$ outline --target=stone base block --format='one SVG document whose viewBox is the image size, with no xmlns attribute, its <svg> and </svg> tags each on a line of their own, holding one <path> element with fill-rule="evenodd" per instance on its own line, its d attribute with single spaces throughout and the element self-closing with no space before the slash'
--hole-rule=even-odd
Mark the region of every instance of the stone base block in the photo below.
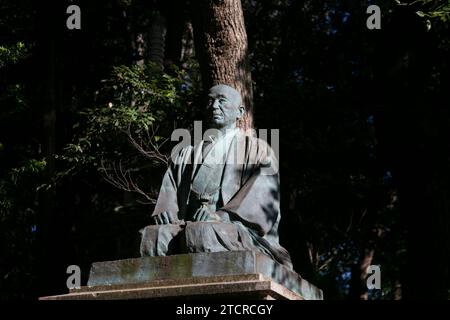
<svg viewBox="0 0 450 320">
<path fill-rule="evenodd" d="M 94 263 L 91 268 L 87 287 L 71 290 L 68 294 L 45 297 L 40 298 L 44 300 L 130 299 L 169 299 L 173 298 L 192 299 L 201 299 L 230 298 L 310 300 L 322 300 L 322 291 L 302 278 L 296 273 L 290 270 L 261 254 L 249 251 L 186 254 L 160 257 L 149 257 Z"/>
</svg>

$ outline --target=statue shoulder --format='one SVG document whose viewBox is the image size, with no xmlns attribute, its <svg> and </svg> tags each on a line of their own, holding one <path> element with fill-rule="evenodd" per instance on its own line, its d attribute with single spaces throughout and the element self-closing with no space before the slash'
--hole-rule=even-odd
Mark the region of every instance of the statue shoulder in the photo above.
<svg viewBox="0 0 450 320">
<path fill-rule="evenodd" d="M 258 137 L 254 132 L 248 131 L 241 131 L 237 134 L 239 135 L 239 139 L 243 142 L 245 141 L 245 142 L 249 149 L 253 149 L 259 153 L 264 153 L 264 155 L 269 156 L 273 156 L 273 150 L 270 144 L 264 139 Z"/>
<path fill-rule="evenodd" d="M 278 155 L 270 145 L 265 139 L 258 138 L 254 132 L 250 131 L 245 132 L 241 130 L 238 134 L 238 142 L 241 146 L 245 146 L 245 158 L 249 160 L 251 163 L 256 164 L 260 167 L 265 168 L 270 168 L 270 172 L 265 174 L 271 175 L 278 172 Z"/>
</svg>

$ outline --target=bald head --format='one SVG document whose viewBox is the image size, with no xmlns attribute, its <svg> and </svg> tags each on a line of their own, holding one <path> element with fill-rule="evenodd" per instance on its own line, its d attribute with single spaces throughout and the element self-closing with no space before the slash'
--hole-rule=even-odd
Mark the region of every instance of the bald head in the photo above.
<svg viewBox="0 0 450 320">
<path fill-rule="evenodd" d="M 235 106 L 239 107 L 242 103 L 242 99 L 240 94 L 237 90 L 232 87 L 223 84 L 219 84 L 214 86 L 210 88 L 210 94 L 221 94 L 227 96 L 227 97 Z"/>
</svg>

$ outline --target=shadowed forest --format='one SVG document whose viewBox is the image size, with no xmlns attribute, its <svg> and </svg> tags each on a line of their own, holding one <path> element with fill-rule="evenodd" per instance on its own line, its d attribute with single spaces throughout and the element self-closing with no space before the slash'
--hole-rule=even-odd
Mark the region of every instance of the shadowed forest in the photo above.
<svg viewBox="0 0 450 320">
<path fill-rule="evenodd" d="M 323 290 L 325 299 L 337 300 L 450 299 L 450 104 L 450 2 L 435 0 L 400 1 L 274 0 L 182 0 L 46 1 L 14 0 L 0 3 L 0 299 L 29 299 L 66 292 L 67 266 L 80 265 L 85 285 L 91 262 L 139 257 L 139 230 L 151 222 L 150 216 L 175 142 L 169 138 L 175 128 L 192 128 L 195 120 L 203 120 L 206 91 L 212 83 L 224 82 L 242 91 L 247 111 L 243 127 L 280 130 L 281 205 L 280 242 L 290 253 L 297 273 Z M 381 29 L 367 29 L 367 6 L 374 4 L 381 8 Z M 367 266 L 380 265 L 381 289 L 366 289 Z M 81 29 L 68 29 L 66 8 L 75 3 L 81 10 Z"/>
</svg>

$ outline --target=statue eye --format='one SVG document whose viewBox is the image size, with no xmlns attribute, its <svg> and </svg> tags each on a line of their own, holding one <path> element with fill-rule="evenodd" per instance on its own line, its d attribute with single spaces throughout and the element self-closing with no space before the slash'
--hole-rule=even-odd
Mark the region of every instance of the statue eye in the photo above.
<svg viewBox="0 0 450 320">
<path fill-rule="evenodd" d="M 223 98 L 222 98 L 218 100 L 220 101 L 219 102 L 222 104 L 226 102 L 227 100 Z"/>
</svg>

